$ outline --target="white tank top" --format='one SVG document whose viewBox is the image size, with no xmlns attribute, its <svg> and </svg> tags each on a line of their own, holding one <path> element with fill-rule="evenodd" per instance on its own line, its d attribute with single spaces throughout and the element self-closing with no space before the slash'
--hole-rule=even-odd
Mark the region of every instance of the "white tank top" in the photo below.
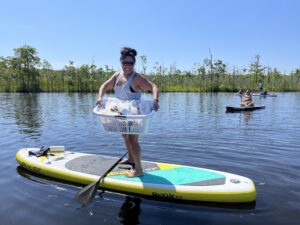
<svg viewBox="0 0 300 225">
<path fill-rule="evenodd" d="M 133 71 L 131 75 L 130 75 L 128 79 L 125 83 L 121 85 L 117 85 L 121 77 L 120 74 L 117 76 L 114 88 L 115 93 L 116 97 L 117 98 L 121 100 L 140 100 L 141 96 L 141 91 L 139 91 L 133 92 L 131 89 L 131 84 L 137 73 Z"/>
</svg>

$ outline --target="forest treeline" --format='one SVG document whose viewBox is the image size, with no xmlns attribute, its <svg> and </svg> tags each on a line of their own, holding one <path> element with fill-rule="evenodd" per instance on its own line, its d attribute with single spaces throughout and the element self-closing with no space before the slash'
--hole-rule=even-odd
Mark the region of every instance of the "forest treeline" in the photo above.
<svg viewBox="0 0 300 225">
<path fill-rule="evenodd" d="M 229 71 L 228 66 L 220 59 L 213 60 L 212 55 L 208 58 L 206 58 L 200 63 L 194 63 L 193 68 L 189 71 L 182 71 L 176 67 L 176 64 L 165 67 L 158 62 L 149 70 L 147 63 L 147 57 L 143 55 L 139 57 L 142 67 L 142 73 L 159 86 L 160 91 L 165 92 L 233 92 L 242 89 L 249 89 L 254 91 L 258 89 L 258 83 L 263 83 L 265 89 L 272 91 L 300 91 L 300 68 L 297 68 L 289 74 L 282 74 L 278 69 L 268 67 L 261 65 L 260 59 L 260 55 L 256 55 L 253 61 L 249 63 L 249 67 L 241 70 L 233 69 Z M 34 47 L 26 45 L 19 48 L 14 48 L 14 56 L 0 56 L 0 92 L 96 92 L 102 83 L 110 77 L 115 72 L 114 68 L 108 66 L 100 67 L 94 64 L 84 64 L 76 67 L 72 60 L 63 68 L 59 70 L 53 69 L 51 65 L 47 60 L 43 60 L 39 58 L 37 51 Z"/>
</svg>

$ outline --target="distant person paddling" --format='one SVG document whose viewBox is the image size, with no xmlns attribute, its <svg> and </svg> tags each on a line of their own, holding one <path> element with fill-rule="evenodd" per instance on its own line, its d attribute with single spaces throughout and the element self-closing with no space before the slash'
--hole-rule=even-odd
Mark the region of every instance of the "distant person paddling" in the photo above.
<svg viewBox="0 0 300 225">
<path fill-rule="evenodd" d="M 243 96 L 242 100 L 240 104 L 242 107 L 253 107 L 254 105 L 254 103 L 252 101 L 252 96 L 249 90 L 246 90 L 245 94 Z"/>
<path fill-rule="evenodd" d="M 134 71 L 134 67 L 136 60 L 137 51 L 134 49 L 126 47 L 121 49 L 120 63 L 122 67 L 122 71 L 116 73 L 110 78 L 102 84 L 99 90 L 99 95 L 98 100 L 96 104 L 101 105 L 104 94 L 109 90 L 114 90 L 116 98 L 120 100 L 141 100 L 141 91 L 148 91 L 152 92 L 153 102 L 153 106 L 156 111 L 159 109 L 158 96 L 159 91 L 156 85 L 142 75 Z M 128 164 L 132 165 L 132 169 L 128 171 L 127 176 L 130 177 L 135 177 L 143 175 L 143 170 L 141 162 L 141 151 L 138 139 L 139 136 L 135 134 L 122 134 L 123 136 L 128 153 L 128 159 L 119 164 Z"/>
<path fill-rule="evenodd" d="M 239 97 L 240 95 L 241 101 L 242 103 L 242 100 L 243 92 L 241 88 L 238 92 Z"/>
</svg>

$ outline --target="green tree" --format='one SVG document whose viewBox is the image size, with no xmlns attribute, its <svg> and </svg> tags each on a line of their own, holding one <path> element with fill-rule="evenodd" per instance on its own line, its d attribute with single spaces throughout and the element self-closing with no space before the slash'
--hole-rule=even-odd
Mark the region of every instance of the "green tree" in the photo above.
<svg viewBox="0 0 300 225">
<path fill-rule="evenodd" d="M 146 65 L 147 63 L 147 59 L 146 55 L 141 55 L 140 57 L 142 66 L 143 74 L 146 75 L 146 71 L 147 67 Z"/>
<path fill-rule="evenodd" d="M 52 70 L 52 66 L 51 65 L 47 60 L 43 60 L 42 65 L 42 71 L 43 77 L 46 83 L 46 90 L 49 91 L 50 91 L 50 87 L 49 83 L 51 82 L 51 90 L 53 90 L 53 80 L 51 76 L 51 75 L 53 76 Z"/>
<path fill-rule="evenodd" d="M 69 64 L 64 67 L 64 72 L 63 70 L 65 80 L 67 81 L 67 84 L 69 88 L 69 91 L 73 91 L 72 92 L 76 91 L 77 78 L 76 73 L 76 69 L 74 65 L 74 61 L 70 60 L 69 59 Z"/>
<path fill-rule="evenodd" d="M 21 84 L 18 88 L 18 91 L 24 92 L 33 91 L 39 91 L 39 84 L 38 79 L 39 73 L 37 69 L 37 68 L 40 64 L 40 59 L 37 55 L 37 53 L 36 49 L 30 46 L 26 45 L 23 46 L 19 48 L 14 48 L 14 56 L 12 59 L 13 68 L 17 70 L 18 74 L 21 78 Z"/>
<path fill-rule="evenodd" d="M 91 85 L 91 90 L 90 88 L 91 93 L 93 91 L 95 87 L 95 83 L 97 82 L 96 77 L 96 73 L 97 67 L 93 62 L 89 67 L 90 72 L 89 75 L 89 82 Z"/>
<path fill-rule="evenodd" d="M 206 74 L 206 70 L 204 65 L 203 65 L 197 68 L 197 74 L 200 76 L 204 77 Z"/>
<path fill-rule="evenodd" d="M 255 59 L 254 60 L 250 65 L 250 67 L 249 72 L 254 75 L 255 86 L 256 85 L 258 81 L 258 77 L 260 79 L 264 79 L 263 72 L 265 68 L 266 67 L 263 67 L 260 63 L 260 55 L 255 55 Z"/>
<path fill-rule="evenodd" d="M 9 59 L 4 57 L 0 57 L 0 88 L 1 86 L 0 90 L 3 91 L 11 91 L 12 87 L 12 81 L 13 76 L 11 76 L 12 74 L 10 73 L 11 71 L 9 63 Z"/>
<path fill-rule="evenodd" d="M 90 78 L 90 69 L 89 65 L 85 64 L 81 65 L 77 70 L 78 78 L 78 90 L 76 91 L 88 91 L 88 82 Z"/>
<path fill-rule="evenodd" d="M 215 75 L 217 79 L 216 83 L 216 87 L 218 90 L 219 86 L 219 80 L 220 76 L 226 75 L 225 74 L 226 71 L 227 67 L 226 69 L 226 64 L 223 63 L 221 59 L 220 61 L 219 59 L 215 61 L 213 65 L 213 71 L 215 72 L 213 72 Z"/>
</svg>

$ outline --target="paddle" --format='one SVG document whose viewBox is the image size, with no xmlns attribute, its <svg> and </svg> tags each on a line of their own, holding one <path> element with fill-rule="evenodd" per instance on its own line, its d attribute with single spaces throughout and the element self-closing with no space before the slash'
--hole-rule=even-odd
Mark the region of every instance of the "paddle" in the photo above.
<svg viewBox="0 0 300 225">
<path fill-rule="evenodd" d="M 123 156 L 116 161 L 103 175 L 95 182 L 92 183 L 82 189 L 76 194 L 75 199 L 76 200 L 83 205 L 87 205 L 92 202 L 97 192 L 99 185 L 100 181 L 107 176 L 108 173 L 112 171 L 121 160 L 126 156 L 128 152 L 126 152 Z"/>
</svg>

